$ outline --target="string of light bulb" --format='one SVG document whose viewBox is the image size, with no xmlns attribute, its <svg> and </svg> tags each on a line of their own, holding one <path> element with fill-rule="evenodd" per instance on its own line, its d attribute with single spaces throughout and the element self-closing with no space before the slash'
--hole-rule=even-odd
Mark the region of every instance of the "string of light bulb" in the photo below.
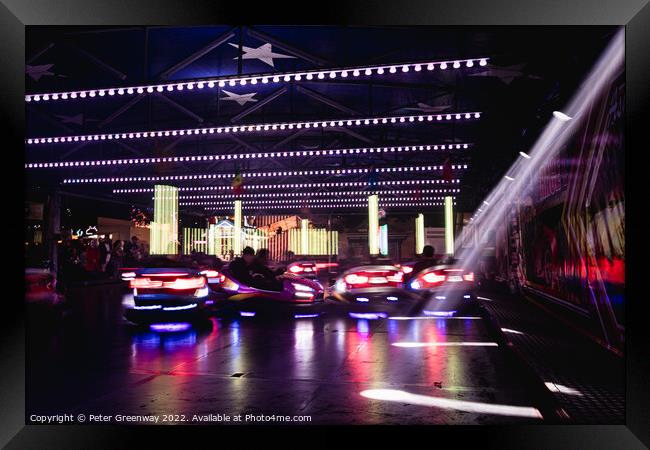
<svg viewBox="0 0 650 450">
<path fill-rule="evenodd" d="M 201 200 L 216 199 L 255 198 L 298 197 L 304 198 L 307 197 L 319 197 L 340 195 L 349 196 L 368 195 L 369 191 L 358 190 L 360 191 L 337 191 L 305 192 L 293 192 L 255 193 L 233 194 L 232 193 L 224 194 L 198 195 L 180 195 L 178 200 Z M 400 189 L 396 190 L 374 190 L 371 192 L 379 195 L 402 194 L 429 194 L 452 193 L 459 193 L 461 189 L 424 189 L 420 190 L 410 189 Z"/>
<path fill-rule="evenodd" d="M 250 190 L 257 189 L 261 190 L 276 189 L 294 189 L 317 188 L 344 187 L 368 187 L 368 181 L 352 181 L 348 182 L 326 182 L 304 183 L 274 184 L 256 184 L 244 185 L 245 190 Z M 460 179 L 443 180 L 439 179 L 428 179 L 412 180 L 390 180 L 378 181 L 374 184 L 378 186 L 424 185 L 429 184 L 460 184 Z M 195 186 L 184 186 L 178 187 L 179 191 L 224 191 L 232 191 L 232 185 L 229 184 L 225 185 Z M 120 188 L 111 190 L 113 193 L 128 194 L 136 194 L 154 192 L 154 188 Z"/>
<path fill-rule="evenodd" d="M 204 155 L 184 156 L 141 158 L 101 160 L 71 161 L 26 163 L 24 167 L 28 169 L 41 168 L 79 168 L 83 167 L 145 164 L 202 162 L 267 158 L 290 158 L 320 156 L 356 155 L 410 152 L 461 149 L 466 149 L 473 144 L 463 143 L 455 144 L 435 144 L 406 146 L 372 147 L 337 149 L 327 149 L 271 152 L 246 153 L 238 154 Z"/>
<path fill-rule="evenodd" d="M 325 120 L 293 122 L 282 122 L 266 124 L 256 124 L 210 127 L 178 129 L 168 130 L 138 131 L 84 135 L 75 135 L 51 137 L 41 137 L 29 138 L 24 141 L 28 144 L 47 144 L 73 142 L 100 141 L 122 139 L 132 140 L 145 138 L 187 136 L 191 135 L 208 134 L 259 132 L 286 130 L 351 126 L 366 126 L 386 124 L 422 122 L 480 119 L 481 112 L 454 112 L 456 113 L 390 116 L 347 119 Z"/>
<path fill-rule="evenodd" d="M 107 98 L 115 96 L 121 96 L 140 95 L 146 93 L 156 93 L 201 90 L 207 88 L 240 86 L 297 81 L 308 81 L 341 78 L 377 75 L 388 75 L 397 73 L 420 72 L 424 69 L 431 71 L 436 69 L 445 70 L 449 68 L 458 69 L 462 67 L 471 68 L 477 65 L 482 67 L 487 65 L 489 58 L 484 57 L 469 59 L 443 60 L 411 63 L 400 63 L 384 65 L 360 66 L 353 67 L 280 72 L 237 76 L 212 77 L 188 80 L 118 87 L 108 87 L 83 90 L 28 94 L 24 96 L 26 102 L 47 102 L 74 99 L 86 99 Z"/>
<path fill-rule="evenodd" d="M 370 173 L 372 169 L 377 173 L 420 172 L 428 172 L 437 170 L 441 171 L 445 168 L 441 165 L 431 165 L 427 166 L 389 167 L 374 168 L 334 169 L 297 170 L 260 172 L 246 172 L 246 178 L 254 178 L 296 176 L 333 175 L 360 174 L 365 174 Z M 131 177 L 82 178 L 64 179 L 63 184 L 86 184 L 109 183 L 136 182 L 181 181 L 187 180 L 214 179 L 231 179 L 237 174 L 231 173 L 184 175 Z M 450 166 L 452 170 L 460 170 L 468 168 L 467 164 L 455 164 Z"/>
<path fill-rule="evenodd" d="M 255 209 L 293 209 L 305 207 L 308 208 L 367 208 L 368 204 L 367 201 L 362 202 L 345 204 L 305 204 L 289 205 L 285 204 L 275 205 L 261 205 L 246 203 L 242 203 L 242 210 Z M 382 207 L 414 207 L 437 206 L 444 206 L 444 202 L 384 202 L 380 201 L 379 204 Z M 205 211 L 232 211 L 235 205 L 231 204 L 218 207 L 214 207 L 204 208 Z M 456 201 L 452 204 L 456 205 Z"/>
<path fill-rule="evenodd" d="M 250 203 L 261 205 L 292 204 L 321 204 L 325 203 L 334 204 L 343 204 L 356 203 L 366 200 L 358 198 L 346 198 L 344 199 L 332 198 L 326 199 L 294 199 L 274 200 L 254 200 Z M 233 201 L 199 201 L 197 202 L 179 202 L 179 206 L 211 206 L 228 205 L 233 204 Z M 435 196 L 433 197 L 423 197 L 419 198 L 407 197 L 391 197 L 386 199 L 386 201 L 398 202 L 401 201 L 427 201 L 444 200 L 445 197 L 439 196 Z M 455 196 L 451 197 L 455 199 Z"/>
</svg>

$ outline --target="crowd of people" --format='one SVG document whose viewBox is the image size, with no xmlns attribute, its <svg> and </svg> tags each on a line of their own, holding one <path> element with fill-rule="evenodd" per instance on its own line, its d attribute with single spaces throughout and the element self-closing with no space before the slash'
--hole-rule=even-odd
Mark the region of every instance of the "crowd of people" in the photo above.
<svg viewBox="0 0 650 450">
<path fill-rule="evenodd" d="M 145 242 L 134 236 L 129 241 L 119 240 L 112 242 L 109 237 L 95 239 L 77 240 L 67 239 L 63 241 L 59 248 L 58 263 L 58 277 L 61 283 L 107 278 L 113 278 L 119 275 L 119 268 L 123 267 L 136 266 L 148 255 L 148 248 Z"/>
</svg>

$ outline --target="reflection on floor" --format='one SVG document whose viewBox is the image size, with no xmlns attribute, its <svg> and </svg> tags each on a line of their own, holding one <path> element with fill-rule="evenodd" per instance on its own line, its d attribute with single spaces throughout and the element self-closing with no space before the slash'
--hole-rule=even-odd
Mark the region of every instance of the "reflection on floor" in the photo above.
<svg viewBox="0 0 650 450">
<path fill-rule="evenodd" d="M 46 329 L 31 326 L 29 345 L 28 413 L 145 414 L 182 414 L 191 419 L 193 415 L 224 414 L 307 415 L 315 424 L 477 424 L 541 422 L 542 416 L 523 373 L 507 359 L 480 316 L 439 317 L 398 315 L 378 320 L 352 319 L 345 314 L 272 321 L 259 317 L 244 317 L 229 320 L 212 318 L 207 328 L 165 332 L 137 329 L 121 318 L 120 292 L 88 293 L 76 301 L 74 313 L 60 324 Z"/>
</svg>

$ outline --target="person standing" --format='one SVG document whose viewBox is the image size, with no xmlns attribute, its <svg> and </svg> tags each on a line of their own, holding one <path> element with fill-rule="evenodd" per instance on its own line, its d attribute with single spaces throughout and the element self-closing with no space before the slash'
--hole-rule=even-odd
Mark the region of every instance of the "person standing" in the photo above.
<svg viewBox="0 0 650 450">
<path fill-rule="evenodd" d="M 88 274 L 92 275 L 96 275 L 100 270 L 100 253 L 97 240 L 91 239 L 89 243 L 85 250 L 84 255 L 84 268 Z"/>
<path fill-rule="evenodd" d="M 110 239 L 107 237 L 101 240 L 99 247 L 100 253 L 100 266 L 101 272 L 106 273 L 110 275 L 107 269 L 110 263 L 112 256 L 112 247 Z"/>
</svg>

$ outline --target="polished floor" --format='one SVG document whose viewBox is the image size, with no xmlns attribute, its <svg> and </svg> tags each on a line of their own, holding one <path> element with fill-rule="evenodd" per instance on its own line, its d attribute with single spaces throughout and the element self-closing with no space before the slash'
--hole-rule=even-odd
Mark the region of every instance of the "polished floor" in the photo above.
<svg viewBox="0 0 650 450">
<path fill-rule="evenodd" d="M 507 353 L 480 314 L 451 318 L 420 317 L 417 313 L 378 320 L 356 319 L 334 313 L 318 318 L 270 320 L 261 317 L 213 318 L 205 329 L 166 333 L 138 329 L 121 318 L 122 293 L 118 287 L 87 288 L 73 295 L 71 312 L 59 322 L 34 318 L 30 321 L 28 341 L 27 417 L 33 414 L 180 415 L 173 420 L 201 423 L 195 415 L 214 424 L 226 416 L 242 415 L 242 424 L 247 415 L 290 416 L 295 423 L 328 424 L 480 424 L 543 423 L 548 415 L 534 383 Z"/>
</svg>

